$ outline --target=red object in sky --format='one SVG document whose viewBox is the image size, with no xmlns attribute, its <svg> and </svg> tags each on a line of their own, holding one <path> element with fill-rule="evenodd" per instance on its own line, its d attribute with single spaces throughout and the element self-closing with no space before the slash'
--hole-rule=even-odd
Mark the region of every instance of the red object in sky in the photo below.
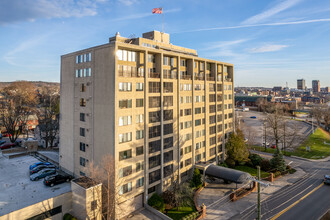
<svg viewBox="0 0 330 220">
<path fill-rule="evenodd" d="M 152 13 L 155 14 L 162 14 L 162 12 L 163 8 L 153 8 Z"/>
</svg>

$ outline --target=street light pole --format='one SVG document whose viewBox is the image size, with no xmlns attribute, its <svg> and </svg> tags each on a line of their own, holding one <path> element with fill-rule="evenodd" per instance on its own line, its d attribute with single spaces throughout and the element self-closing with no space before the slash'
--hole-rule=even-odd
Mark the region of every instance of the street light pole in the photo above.
<svg viewBox="0 0 330 220">
<path fill-rule="evenodd" d="M 257 182 L 258 186 L 258 204 L 257 211 L 258 215 L 257 219 L 260 220 L 261 220 L 261 206 L 260 191 L 260 182 Z M 260 166 L 257 166 L 257 170 L 258 174 L 257 173 L 258 177 L 258 181 L 260 181 L 261 180 L 260 175 Z"/>
<path fill-rule="evenodd" d="M 265 146 L 265 152 L 267 149 L 267 143 L 266 130 L 266 120 L 264 123 L 264 128 L 265 132 L 264 134 L 265 144 L 264 142 Z"/>
</svg>

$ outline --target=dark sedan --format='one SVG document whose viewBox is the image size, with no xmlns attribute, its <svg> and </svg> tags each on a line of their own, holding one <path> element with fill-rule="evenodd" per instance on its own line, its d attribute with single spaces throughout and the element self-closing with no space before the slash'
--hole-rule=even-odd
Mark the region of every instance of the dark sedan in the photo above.
<svg viewBox="0 0 330 220">
<path fill-rule="evenodd" d="M 55 169 L 57 168 L 53 165 L 52 164 L 48 165 L 40 165 L 36 167 L 31 170 L 30 171 L 30 175 L 35 174 L 33 173 L 37 173 L 42 170 L 48 168 Z"/>
<path fill-rule="evenodd" d="M 4 144 L 0 146 L 1 151 L 2 150 L 11 148 L 17 145 L 15 144 L 17 143 L 6 143 L 8 144 Z"/>
<path fill-rule="evenodd" d="M 35 181 L 36 181 L 45 177 L 56 173 L 56 170 L 55 169 L 51 169 L 47 168 L 49 169 L 44 169 L 40 171 L 37 173 L 35 173 L 30 176 L 30 180 Z"/>
<path fill-rule="evenodd" d="M 44 181 L 43 181 L 46 186 L 51 186 L 51 187 L 58 184 L 66 182 L 69 182 L 72 178 L 73 177 L 62 172 L 59 173 L 57 173 L 54 175 L 48 176 L 44 178 Z"/>
</svg>

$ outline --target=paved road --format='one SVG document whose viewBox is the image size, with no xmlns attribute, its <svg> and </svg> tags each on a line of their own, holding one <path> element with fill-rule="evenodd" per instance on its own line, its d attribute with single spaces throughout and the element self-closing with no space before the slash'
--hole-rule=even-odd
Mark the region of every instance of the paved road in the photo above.
<svg viewBox="0 0 330 220">
<path fill-rule="evenodd" d="M 277 219 L 282 220 L 290 220 L 295 219 L 304 220 L 319 219 L 330 207 L 330 186 L 326 185 L 323 185 L 323 176 L 326 174 L 330 174 L 330 161 L 324 162 L 313 162 L 289 158 L 289 159 L 294 161 L 294 163 L 298 163 L 300 168 L 305 169 L 306 175 L 292 185 L 281 189 L 267 199 L 263 201 L 261 205 L 262 219 L 269 219 L 273 220 Z M 254 206 L 246 210 L 242 213 L 233 217 L 232 219 L 256 219 L 257 215 L 256 207 Z"/>
</svg>

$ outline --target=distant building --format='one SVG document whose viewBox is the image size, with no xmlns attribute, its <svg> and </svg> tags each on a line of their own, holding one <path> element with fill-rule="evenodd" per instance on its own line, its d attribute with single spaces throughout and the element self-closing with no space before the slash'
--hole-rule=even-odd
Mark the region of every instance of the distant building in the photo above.
<svg viewBox="0 0 330 220">
<path fill-rule="evenodd" d="M 273 91 L 280 91 L 284 88 L 280 86 L 275 86 L 274 88 L 273 86 Z"/>
<path fill-rule="evenodd" d="M 312 82 L 312 86 L 313 92 L 317 93 L 320 92 L 320 81 L 318 80 L 313 80 Z"/>
<path fill-rule="evenodd" d="M 305 90 L 306 89 L 305 80 L 303 79 L 298 79 L 297 82 L 297 89 L 300 90 Z"/>
</svg>

